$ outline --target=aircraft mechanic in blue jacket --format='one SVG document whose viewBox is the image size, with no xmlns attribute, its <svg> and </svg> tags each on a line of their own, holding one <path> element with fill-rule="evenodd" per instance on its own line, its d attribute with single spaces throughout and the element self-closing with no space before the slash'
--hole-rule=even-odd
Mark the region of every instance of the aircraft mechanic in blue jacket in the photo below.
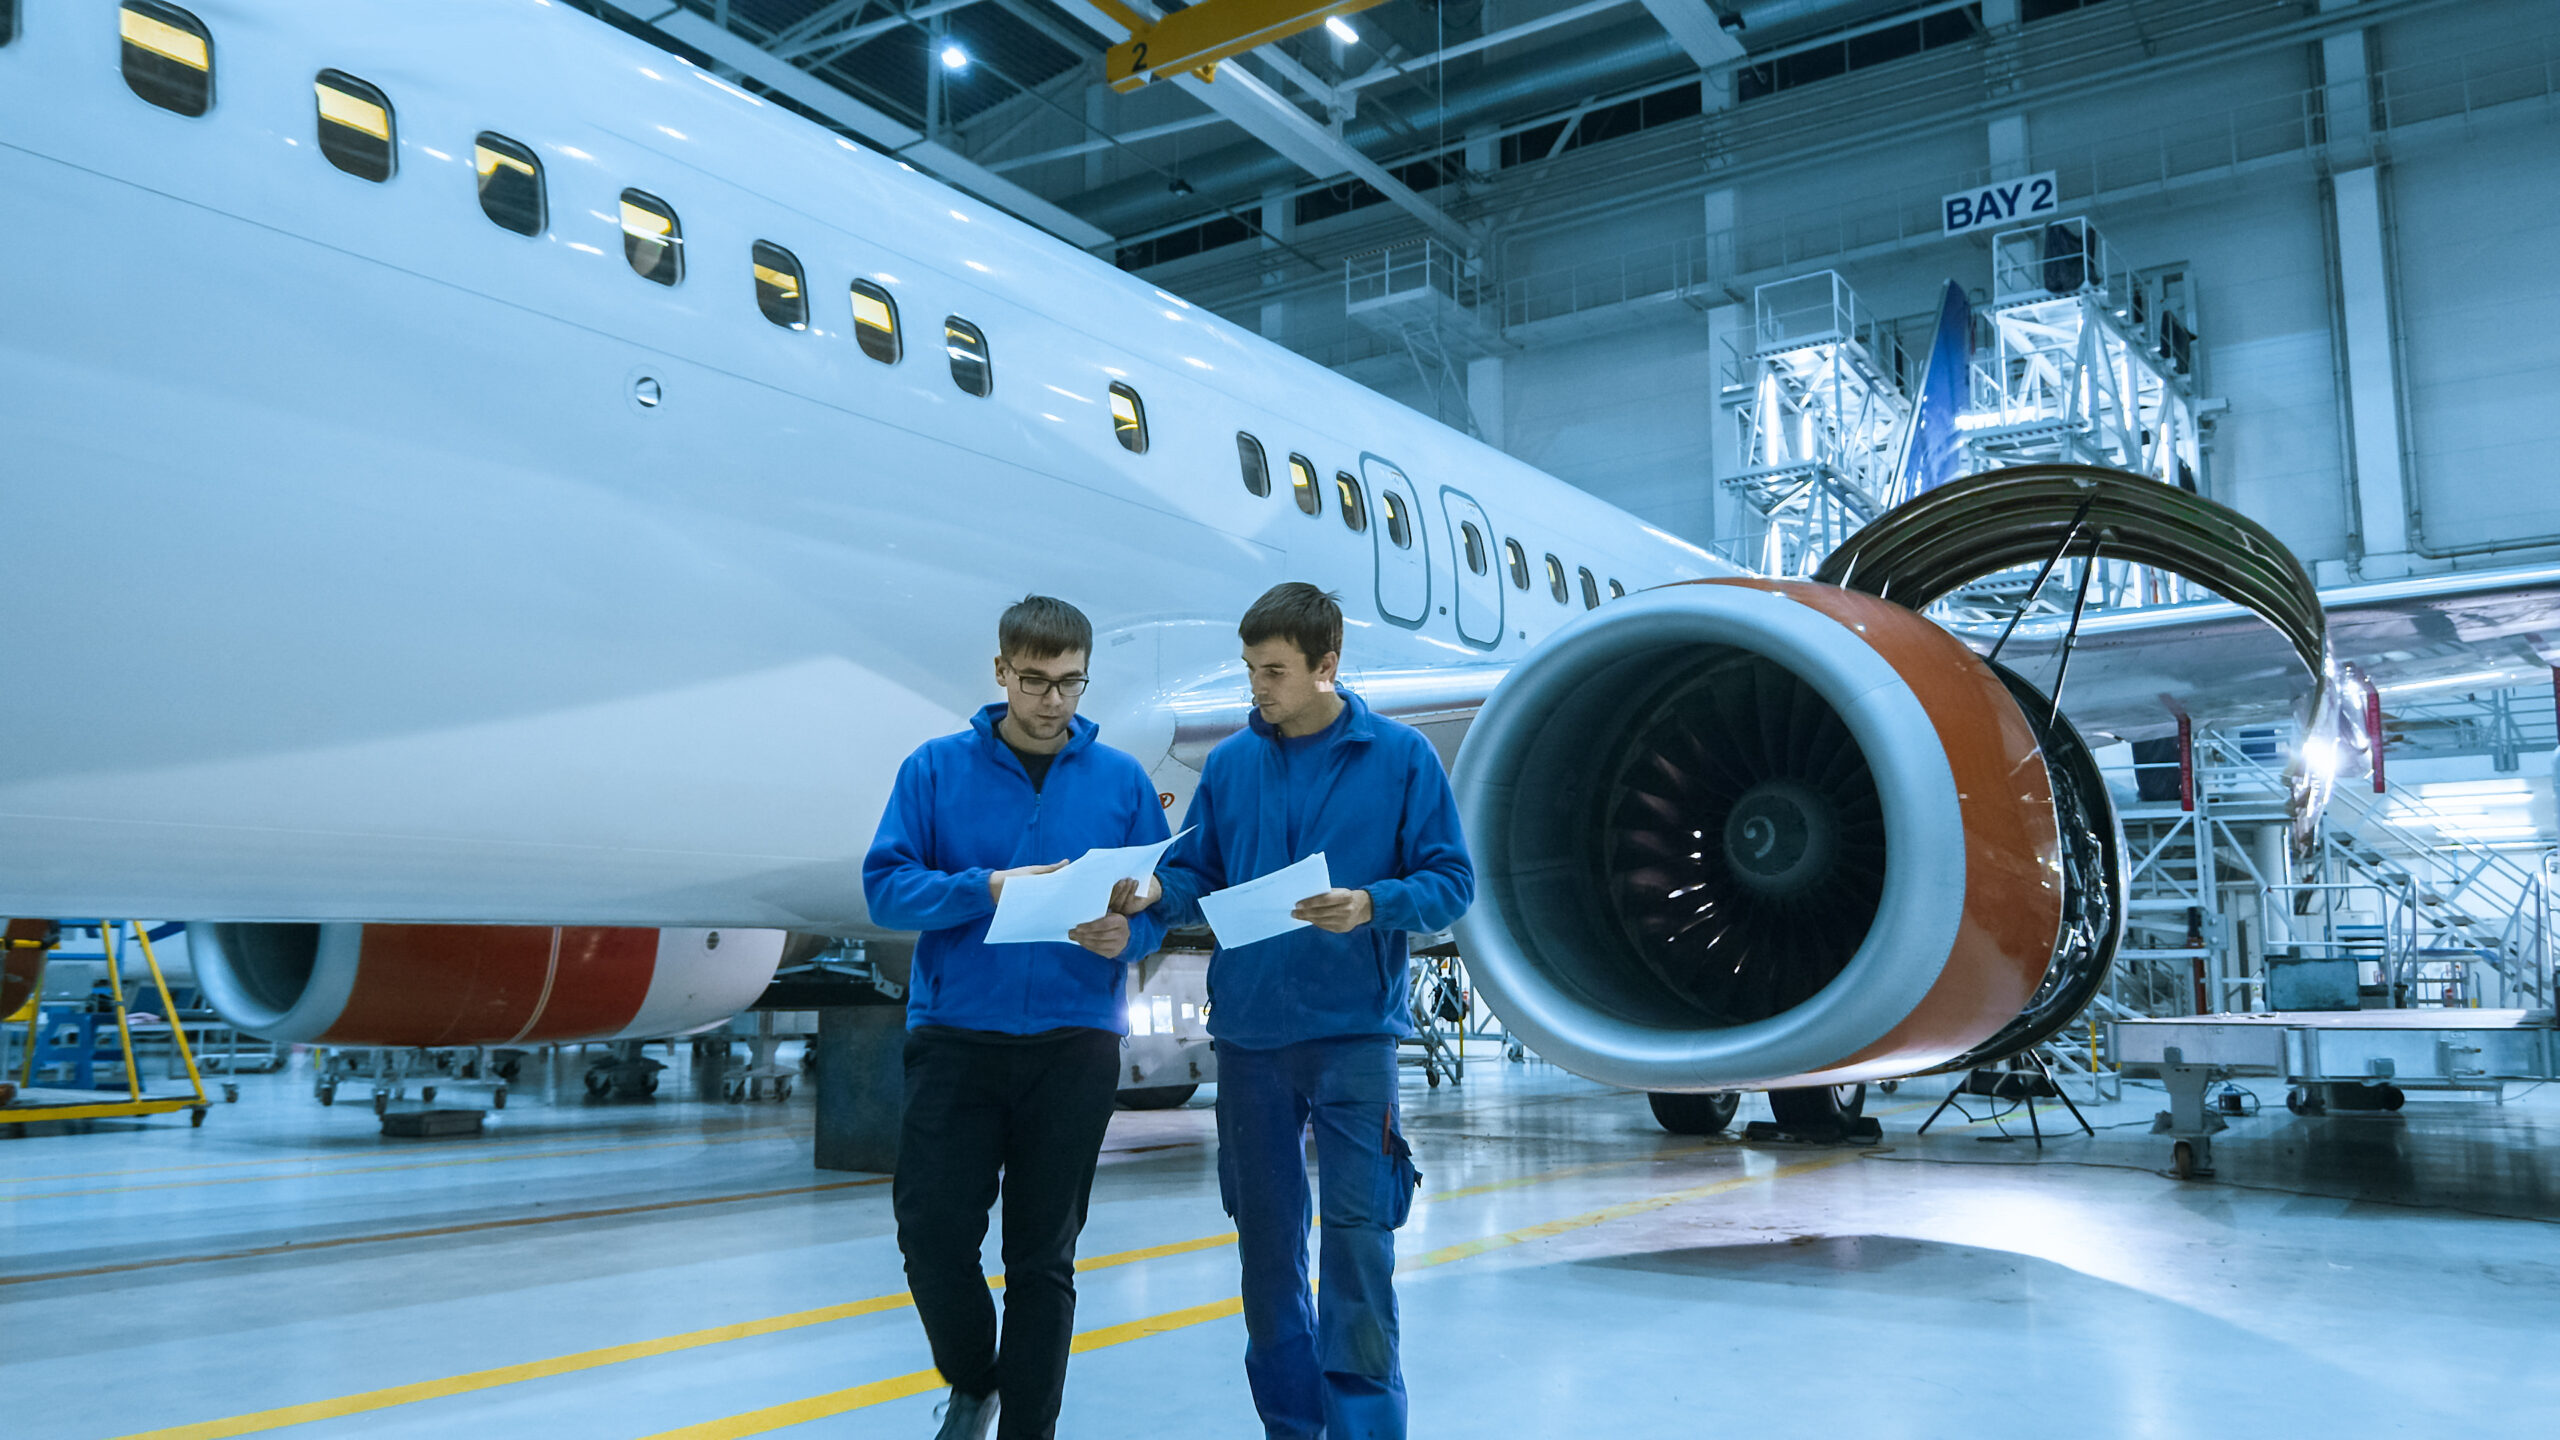
<svg viewBox="0 0 2560 1440">
<path fill-rule="evenodd" d="M 1399 1365 L 1393 1231 L 1404 1223 L 1420 1180 L 1397 1120 L 1397 1042 L 1412 1032 L 1407 934 L 1444 931 L 1470 906 L 1475 882 L 1445 770 L 1425 738 L 1334 685 L 1344 631 L 1339 603 L 1315 586 L 1290 582 L 1265 593 L 1239 625 L 1255 706 L 1246 728 L 1212 750 L 1185 823 L 1192 831 L 1169 853 L 1152 890 L 1122 908 L 1151 909 L 1170 925 L 1200 923 L 1199 898 L 1323 852 L 1334 888 L 1295 907 L 1309 927 L 1213 955 L 1208 1020 L 1217 1051 L 1221 1199 L 1237 1224 L 1250 1386 L 1269 1440 L 1403 1440 L 1407 1400 Z M 1307 1252 L 1309 1190 L 1301 1135 L 1313 1122 L 1321 1185 L 1320 1296 L 1310 1294 Z"/>
<path fill-rule="evenodd" d="M 969 730 L 928 741 L 904 762 L 863 870 L 872 921 L 919 932 L 908 999 L 904 1117 L 893 1193 L 900 1248 L 937 1369 L 953 1388 L 940 1436 L 979 1440 L 993 1421 L 1002 1440 L 1047 1440 L 1054 1434 L 1073 1330 L 1075 1248 L 1117 1088 L 1126 962 L 1151 954 L 1163 935 L 1159 916 L 1107 913 L 1068 932 L 1075 943 L 986 944 L 984 937 L 1008 878 L 1054 869 L 1090 849 L 1156 843 L 1169 833 L 1154 783 L 1134 757 L 1098 743 L 1098 726 L 1075 714 L 1092 645 L 1088 619 L 1066 602 L 1033 595 L 1008 610 L 1000 623 L 996 674 L 1008 698 L 978 711 Z M 1002 1335 L 980 1258 L 989 1211 L 1002 1193 L 1004 1298 Z"/>
</svg>

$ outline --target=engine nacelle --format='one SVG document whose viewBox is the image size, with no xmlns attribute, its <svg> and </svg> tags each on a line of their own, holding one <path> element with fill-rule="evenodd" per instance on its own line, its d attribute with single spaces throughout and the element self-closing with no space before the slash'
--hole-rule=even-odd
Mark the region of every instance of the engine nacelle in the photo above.
<svg viewBox="0 0 2560 1440">
<path fill-rule="evenodd" d="M 197 979 L 214 1010 L 241 1031 L 275 1041 L 357 1046 L 530 1045 L 680 1034 L 724 1019 L 751 1005 L 770 983 L 781 958 L 787 932 L 767 929 L 678 929 L 331 923 L 199 923 L 188 926 Z"/>
<path fill-rule="evenodd" d="M 2102 784 L 2084 746 L 2029 690 L 1911 609 L 1828 584 L 1721 579 L 1649 590 L 1582 616 L 1508 676 L 1471 727 L 1455 769 L 1456 794 L 1479 872 L 1479 901 L 1457 932 L 1472 975 L 1507 1025 L 1544 1058 L 1592 1079 L 1649 1091 L 1688 1091 L 1851 1083 L 1980 1062 L 2043 1040 L 2095 992 L 2120 934 L 2121 846 Z"/>
</svg>

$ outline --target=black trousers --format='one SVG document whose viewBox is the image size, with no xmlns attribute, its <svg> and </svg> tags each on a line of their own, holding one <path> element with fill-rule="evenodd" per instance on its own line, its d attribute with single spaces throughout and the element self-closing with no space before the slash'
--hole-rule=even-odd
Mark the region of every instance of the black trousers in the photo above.
<svg viewBox="0 0 2560 1440">
<path fill-rule="evenodd" d="M 911 1033 L 905 1045 L 905 1110 L 894 1193 L 899 1242 L 910 1287 L 938 1370 L 955 1389 L 972 1395 L 1001 1391 L 1000 1440 L 1051 1440 L 1059 1411 L 1073 1330 L 1075 1245 L 1085 1219 L 1098 1151 L 1114 1108 L 1120 1038 L 1102 1031 L 1076 1030 L 1056 1038 L 1020 1043 L 967 1038 L 966 1032 Z M 980 1259 L 988 1215 L 1002 1195 L 1002 1253 L 1005 1276 L 1002 1332 Z"/>
</svg>

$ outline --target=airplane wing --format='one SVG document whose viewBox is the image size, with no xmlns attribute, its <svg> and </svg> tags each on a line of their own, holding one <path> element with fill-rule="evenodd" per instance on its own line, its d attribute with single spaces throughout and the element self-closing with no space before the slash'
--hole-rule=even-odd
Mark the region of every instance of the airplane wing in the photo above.
<svg viewBox="0 0 2560 1440">
<path fill-rule="evenodd" d="M 2225 724 L 2282 724 L 2297 719 L 2313 680 L 2286 641 L 2260 617 L 2235 603 L 2213 602 L 2099 613 L 2082 623 L 2062 695 L 2065 712 L 2091 740 L 2154 738 L 2174 733 L 2180 714 Z M 2407 578 L 2320 591 L 2332 651 L 2380 692 L 2386 717 L 2402 698 L 2435 697 L 2549 681 L 2560 660 L 2560 565 Z M 2003 653 L 2002 661 L 2043 686 L 2051 683 L 2064 621 L 2056 618 L 2026 622 Z M 1989 651 L 1997 631 L 1959 631 L 1976 651 Z"/>
<path fill-rule="evenodd" d="M 2064 688 L 2064 712 L 2093 744 L 2174 735 L 2181 714 L 2224 725 L 2299 724 L 2314 680 L 2288 639 L 2257 613 L 2234 602 L 2215 601 L 2100 612 L 2082 621 Z M 2363 583 L 2317 592 L 2336 659 L 2381 692 L 2386 717 L 2402 697 L 2433 697 L 2544 682 L 2560 664 L 2560 564 Z M 1378 711 L 1418 727 L 1449 764 L 1475 715 L 1511 668 L 1505 664 L 1353 671 L 1343 679 Z M 1251 702 L 1242 676 L 1229 674 L 1174 696 L 1176 757 L 1196 769 L 1210 748 L 1240 727 Z M 2024 621 L 2001 653 L 2003 662 L 2040 686 L 2051 686 L 2066 619 L 2047 616 Z M 1955 632 L 1980 654 L 1997 643 L 1998 629 L 1965 627 Z"/>
</svg>

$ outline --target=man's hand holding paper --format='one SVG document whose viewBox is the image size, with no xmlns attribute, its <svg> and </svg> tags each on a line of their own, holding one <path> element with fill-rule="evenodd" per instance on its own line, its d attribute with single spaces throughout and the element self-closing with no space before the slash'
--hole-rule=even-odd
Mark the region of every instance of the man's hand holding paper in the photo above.
<svg viewBox="0 0 2560 1440">
<path fill-rule="evenodd" d="M 1324 899 L 1333 889 L 1325 855 L 1321 852 L 1265 875 L 1200 897 L 1199 905 L 1223 948 L 1233 949 L 1305 927 L 1311 921 L 1295 913 L 1303 906 Z"/>
<path fill-rule="evenodd" d="M 1010 872 L 999 893 L 996 912 L 986 934 L 986 944 L 1073 942 L 1108 958 L 1116 958 L 1129 939 L 1126 917 L 1114 912 L 1114 901 L 1151 873 L 1177 837 L 1149 845 L 1093 849 L 1062 867 Z"/>
</svg>

